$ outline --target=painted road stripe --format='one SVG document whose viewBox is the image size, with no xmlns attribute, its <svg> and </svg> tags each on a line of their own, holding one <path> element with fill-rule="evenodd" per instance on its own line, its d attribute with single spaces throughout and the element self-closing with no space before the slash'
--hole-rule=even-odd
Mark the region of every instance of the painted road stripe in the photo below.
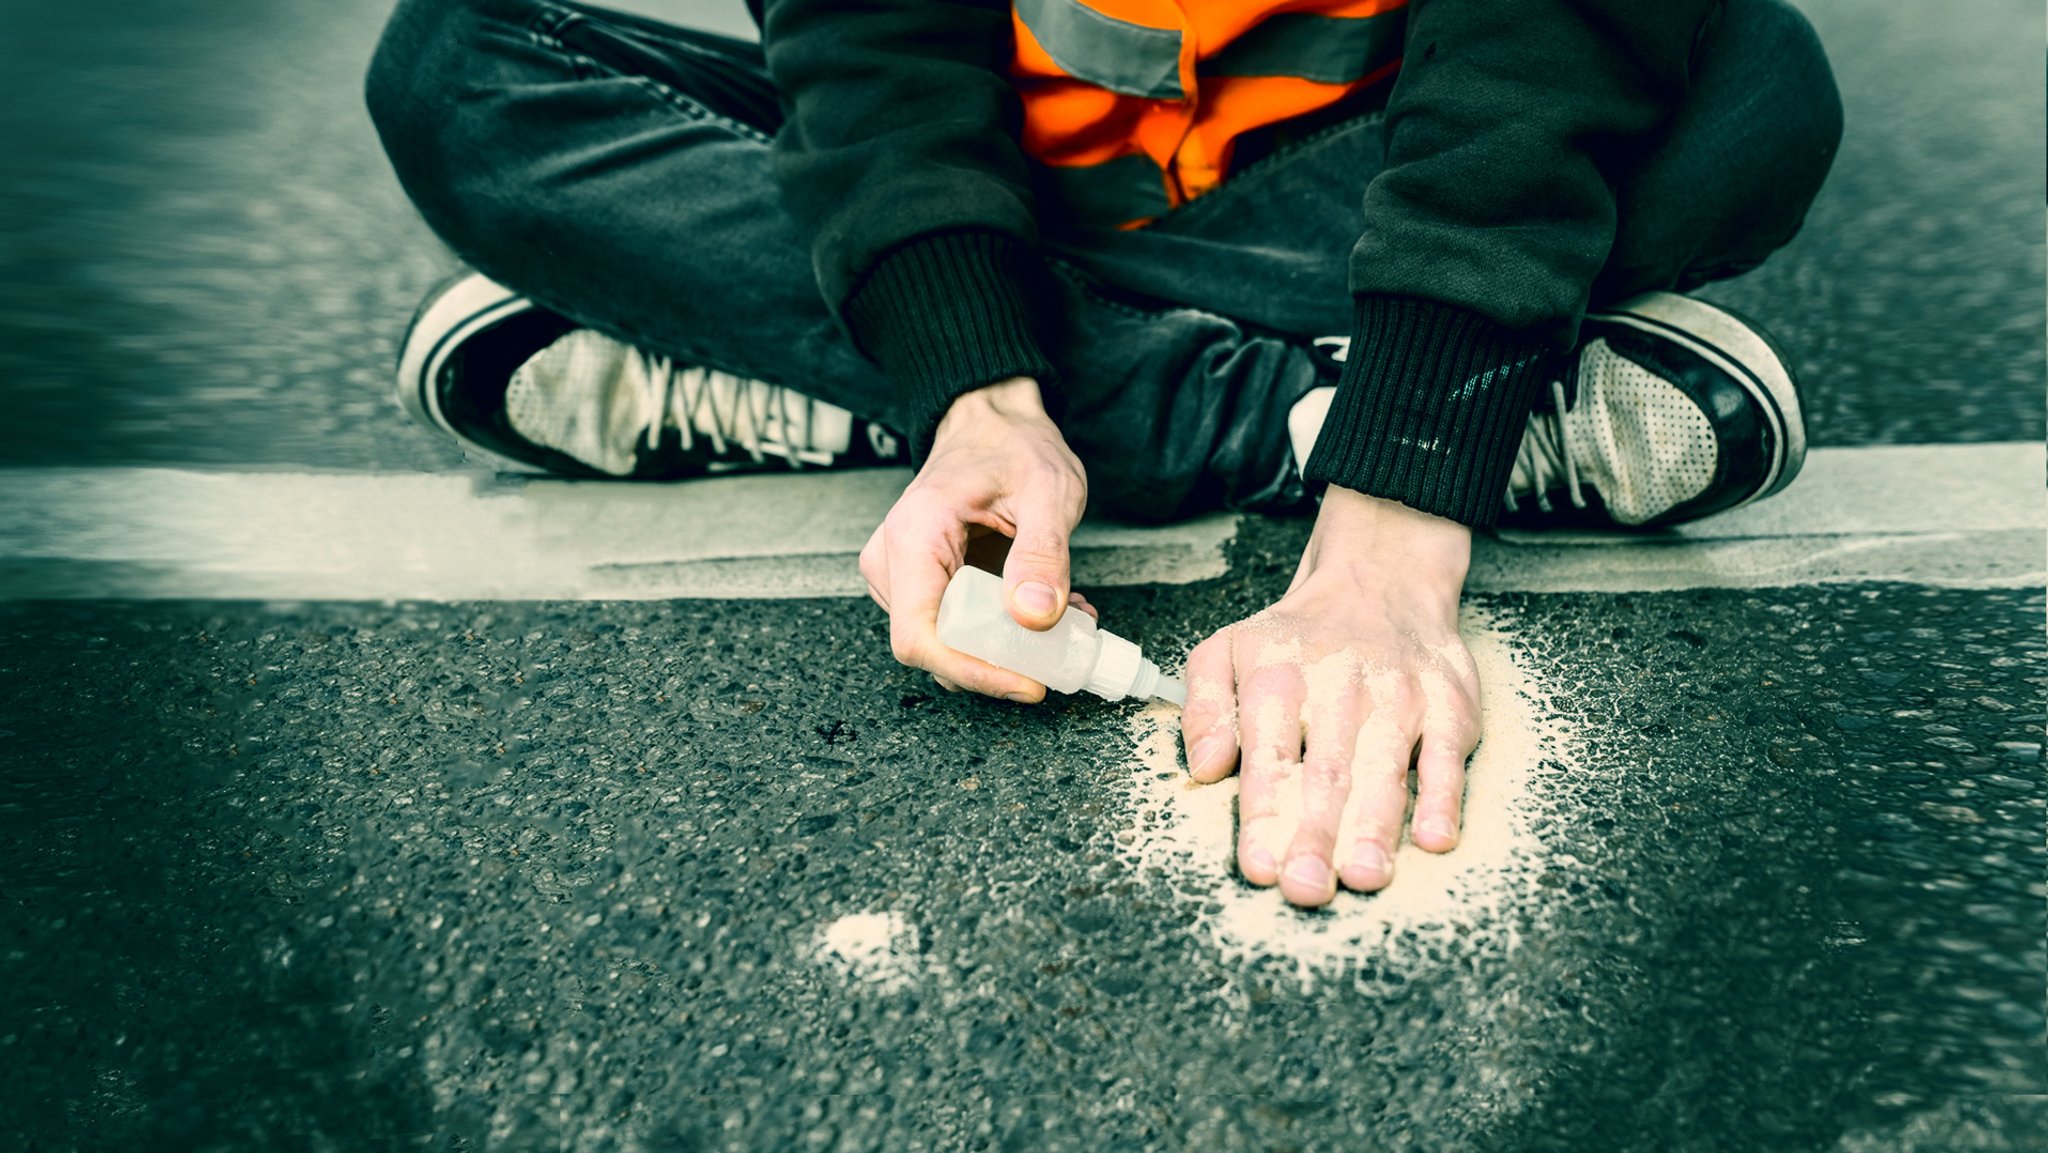
<svg viewBox="0 0 2048 1153">
<path fill-rule="evenodd" d="M 668 485 L 506 480 L 456 474 L 212 472 L 127 468 L 0 471 L 0 598 L 367 600 L 723 598 L 862 595 L 854 558 L 908 476 L 898 471 L 721 478 Z M 2043 446 L 2031 443 L 1816 450 L 1797 484 L 1767 502 L 1673 532 L 1653 535 L 1517 533 L 1480 543 L 1469 587 L 1475 591 L 1637 590 L 1761 586 L 1879 580 L 1968 587 L 2020 587 L 2048 580 L 2048 504 L 2043 501 Z M 1158 529 L 1089 522 L 1073 541 L 1077 586 L 1188 582 L 1222 575 L 1237 518 L 1216 516 Z"/>
<path fill-rule="evenodd" d="M 2038 587 L 2048 580 L 2048 452 L 2037 442 L 1995 444 L 1818 449 L 1810 452 L 1802 472 L 1789 488 L 1765 501 L 1665 533 L 1646 536 L 1627 534 L 1504 533 L 1495 546 L 1476 551 L 1468 588 L 1487 591 L 1638 591 L 1700 587 L 1750 587 L 1885 580 L 1958 587 Z"/>
</svg>

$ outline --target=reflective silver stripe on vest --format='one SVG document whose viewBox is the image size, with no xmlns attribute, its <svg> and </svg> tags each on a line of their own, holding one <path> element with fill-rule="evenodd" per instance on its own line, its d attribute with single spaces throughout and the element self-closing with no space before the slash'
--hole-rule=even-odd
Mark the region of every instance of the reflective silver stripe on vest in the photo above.
<svg viewBox="0 0 2048 1153">
<path fill-rule="evenodd" d="M 1287 76 L 1325 83 L 1347 83 L 1364 77 L 1401 57 L 1406 21 L 1405 8 L 1369 17 L 1342 18 L 1287 12 L 1268 17 L 1198 66 L 1199 76 L 1266 77 Z"/>
<path fill-rule="evenodd" d="M 1053 61 L 1070 76 L 1119 93 L 1152 99 L 1179 100 L 1185 95 L 1179 79 L 1180 31 L 1173 29 L 1157 29 L 1123 21 L 1096 12 L 1078 0 L 1015 0 L 1015 12 Z"/>
<path fill-rule="evenodd" d="M 1160 168 L 1147 156 L 1140 152 L 1095 165 L 1076 167 L 1057 167 L 1035 163 L 1032 167 L 1042 190 L 1071 210 L 1076 217 L 1091 223 L 1112 225 L 1164 215 L 1171 209 Z"/>
</svg>

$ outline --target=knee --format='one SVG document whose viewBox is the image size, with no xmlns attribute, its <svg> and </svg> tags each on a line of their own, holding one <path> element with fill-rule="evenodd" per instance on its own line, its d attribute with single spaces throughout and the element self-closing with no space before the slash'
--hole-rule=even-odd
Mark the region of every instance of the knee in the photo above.
<svg viewBox="0 0 2048 1153">
<path fill-rule="evenodd" d="M 1803 207 L 1817 193 L 1838 151 L 1844 127 L 1843 106 L 1830 64 L 1818 34 L 1806 16 L 1785 0 L 1727 0 L 1722 19 L 1720 52 L 1740 57 L 1751 84 L 1751 110 L 1744 132 L 1752 157 L 1782 191 L 1793 191 Z"/>
<path fill-rule="evenodd" d="M 392 12 L 375 49 L 364 82 L 364 99 L 374 125 L 386 137 L 412 120 L 421 106 L 421 89 L 432 80 L 431 63 L 450 4 L 439 0 L 401 0 Z"/>
<path fill-rule="evenodd" d="M 463 183 L 477 166 L 464 160 L 478 151 L 473 145 L 475 104 L 463 96 L 486 80 L 479 72 L 491 65 L 479 57 L 490 38 L 480 36 L 491 0 L 399 0 L 375 50 L 364 81 L 364 102 L 393 170 L 414 205 L 442 239 L 461 250 L 457 235 L 465 216 Z"/>
<path fill-rule="evenodd" d="M 1826 55 L 1810 22 L 1785 0 L 1726 0 L 1716 23 L 1708 28 L 1693 62 L 1691 91 L 1663 140 L 1621 181 L 1620 234 L 1595 295 L 1619 296 L 1651 287 L 1687 286 L 1739 273 L 1758 264 L 1797 235 L 1831 168 L 1843 130 L 1842 105 Z"/>
<path fill-rule="evenodd" d="M 364 98 L 371 120 L 395 161 L 445 118 L 464 71 L 461 46 L 474 40 L 468 33 L 480 17 L 481 0 L 400 0 L 384 28 L 364 79 Z"/>
</svg>

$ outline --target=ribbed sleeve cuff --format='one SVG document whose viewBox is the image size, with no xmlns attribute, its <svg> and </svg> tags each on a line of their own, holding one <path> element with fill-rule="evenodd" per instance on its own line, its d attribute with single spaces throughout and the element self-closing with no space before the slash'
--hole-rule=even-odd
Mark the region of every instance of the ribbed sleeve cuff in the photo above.
<svg viewBox="0 0 2048 1153">
<path fill-rule="evenodd" d="M 1498 514 L 1526 420 L 1554 355 L 1548 342 L 1506 329 L 1469 310 L 1412 297 L 1362 296 L 1358 298 L 1352 341 L 1333 403 L 1302 475 L 1306 481 L 1334 484 L 1480 528 L 1490 527 Z"/>
<path fill-rule="evenodd" d="M 962 231 L 930 235 L 889 253 L 871 271 L 846 305 L 846 320 L 858 346 L 877 363 L 901 391 L 915 463 L 921 463 L 929 451 L 936 426 L 953 398 L 975 388 L 1021 375 L 1038 379 L 1049 413 L 1060 416 L 1054 369 L 1037 344 L 1035 299 L 1044 270 L 1035 253 L 1005 233 Z"/>
</svg>

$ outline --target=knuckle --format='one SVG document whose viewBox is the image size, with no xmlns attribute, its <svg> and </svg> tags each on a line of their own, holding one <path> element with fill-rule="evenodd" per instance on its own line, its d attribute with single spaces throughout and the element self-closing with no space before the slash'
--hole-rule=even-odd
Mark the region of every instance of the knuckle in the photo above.
<svg viewBox="0 0 2048 1153">
<path fill-rule="evenodd" d="M 1067 560 L 1067 552 L 1063 542 L 1043 537 L 1020 538 L 1011 550 L 1010 556 L 1012 563 L 1021 564 L 1035 570 L 1063 570 Z M 1063 583 L 1064 572 L 1050 571 L 1044 574 L 1046 579 L 1059 578 L 1052 583 Z"/>
<path fill-rule="evenodd" d="M 929 508 L 921 502 L 914 503 L 907 500 L 898 504 L 886 517 L 883 527 L 886 547 L 896 547 L 906 540 L 922 535 L 931 518 Z"/>
<path fill-rule="evenodd" d="M 1447 753 L 1443 750 L 1426 747 L 1417 762 L 1417 782 L 1419 792 L 1440 792 L 1451 782 L 1462 776 L 1463 760 L 1456 753 Z"/>
<path fill-rule="evenodd" d="M 885 523 L 923 520 L 929 517 L 932 512 L 951 503 L 950 486 L 921 477 L 901 494 L 885 519 Z"/>
<path fill-rule="evenodd" d="M 924 654 L 923 646 L 908 638 L 892 634 L 891 647 L 893 656 L 899 663 L 914 667 L 924 667 Z"/>
<path fill-rule="evenodd" d="M 1378 815 L 1360 815 L 1353 826 L 1348 830 L 1353 851 L 1359 846 L 1372 845 L 1389 848 L 1398 836 L 1398 825 L 1391 825 Z"/>
<path fill-rule="evenodd" d="M 1281 698 L 1298 702 L 1304 694 L 1303 676 L 1299 667 L 1288 663 L 1274 663 L 1255 667 L 1246 672 L 1241 670 L 1240 683 L 1245 694 Z"/>
<path fill-rule="evenodd" d="M 1348 783 L 1350 774 L 1349 763 L 1337 756 L 1325 754 L 1312 756 L 1303 761 L 1304 784 L 1330 789 Z"/>
<path fill-rule="evenodd" d="M 1037 497 L 1049 497 L 1062 487 L 1065 479 L 1065 470 L 1055 461 L 1041 456 L 1024 463 L 1012 473 L 1011 482 L 1016 492 Z"/>
<path fill-rule="evenodd" d="M 1428 710 L 1423 725 L 1429 736 L 1426 744 L 1433 749 L 1440 749 L 1444 755 L 1461 757 L 1477 745 L 1481 729 L 1475 710 L 1455 701 L 1433 704 Z"/>
<path fill-rule="evenodd" d="M 1419 719 L 1416 714 L 1423 695 L 1412 678 L 1395 678 L 1385 689 L 1386 698 L 1381 706 L 1410 724 L 1411 729 Z"/>
<path fill-rule="evenodd" d="M 1475 719 L 1461 717 L 1444 727 L 1443 734 L 1447 754 L 1461 762 L 1477 747 L 1481 736 L 1480 727 Z"/>
<path fill-rule="evenodd" d="M 1466 754 L 1461 748 L 1453 746 L 1442 746 L 1432 759 L 1435 766 L 1435 776 L 1447 782 L 1463 780 L 1466 769 Z"/>
<path fill-rule="evenodd" d="M 1011 477 L 1010 491 L 1021 497 L 1027 498 L 1049 515 L 1072 516 L 1085 501 L 1086 482 L 1077 465 L 1065 461 L 1041 459 L 1023 467 Z"/>
<path fill-rule="evenodd" d="M 1359 703 L 1357 694 L 1350 685 L 1340 682 L 1332 682 L 1320 677 L 1307 677 L 1305 681 L 1307 708 L 1311 715 L 1320 718 L 1330 737 L 1336 739 L 1342 729 L 1356 730 L 1358 723 Z"/>
</svg>

